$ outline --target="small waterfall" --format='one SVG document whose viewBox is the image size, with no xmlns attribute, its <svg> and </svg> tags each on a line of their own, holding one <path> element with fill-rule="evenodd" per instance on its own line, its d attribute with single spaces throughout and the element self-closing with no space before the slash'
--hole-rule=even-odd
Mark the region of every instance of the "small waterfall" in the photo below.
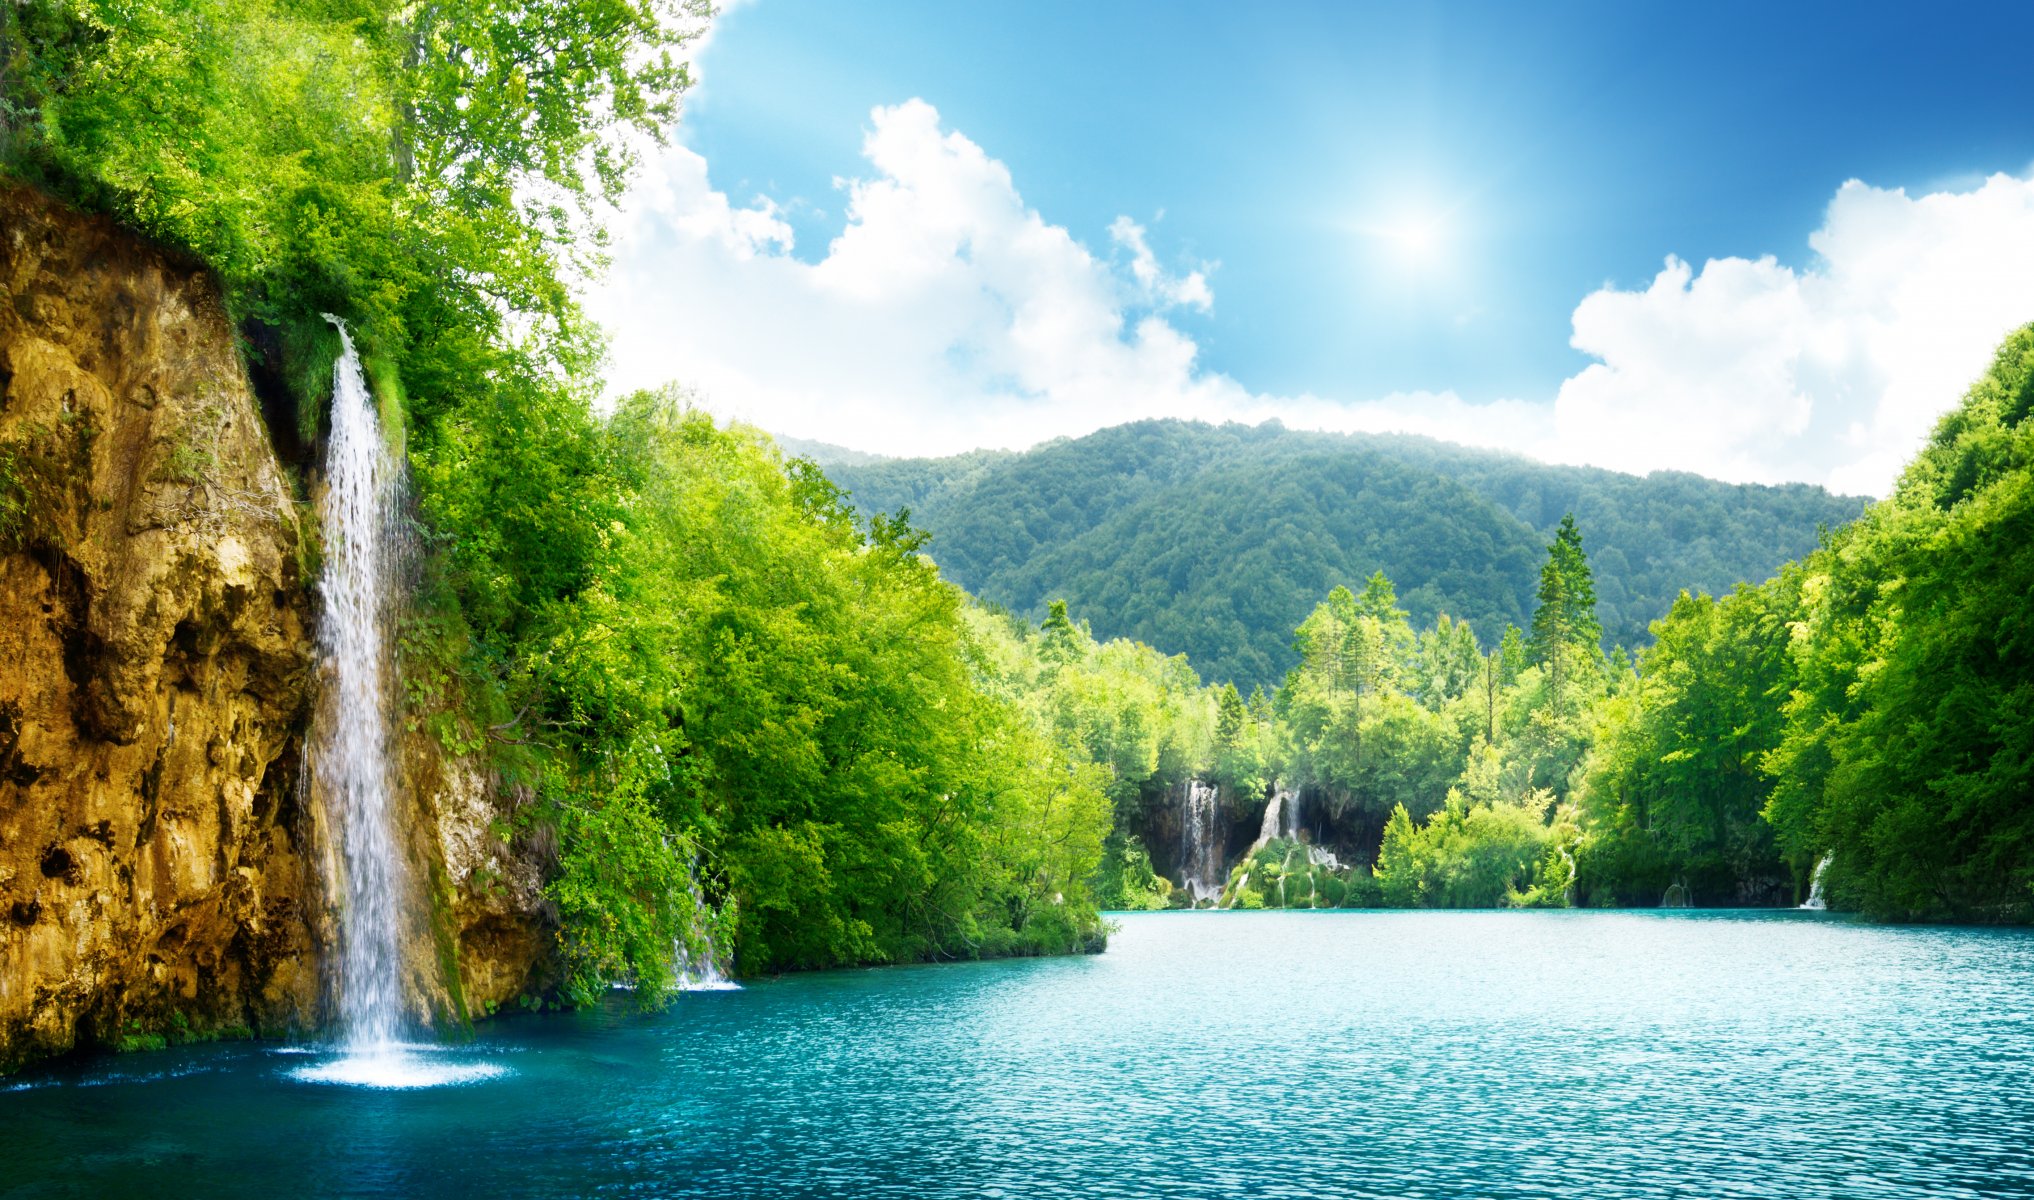
<svg viewBox="0 0 2034 1200">
<path fill-rule="evenodd" d="M 1182 837 L 1181 869 L 1182 883 L 1194 905 L 1217 902 L 1223 885 L 1223 838 L 1219 829 L 1218 792 L 1213 786 L 1199 780 L 1189 779 L 1182 787 L 1181 817 Z"/>
<path fill-rule="evenodd" d="M 1297 794 L 1280 785 L 1273 789 L 1261 819 L 1259 833 L 1247 853 L 1252 856 L 1272 841 L 1281 838 L 1297 841 L 1297 823 L 1291 816 L 1298 803 Z"/>
<path fill-rule="evenodd" d="M 1281 836 L 1283 827 L 1282 816 L 1286 794 L 1283 788 L 1275 789 L 1268 801 L 1261 821 L 1259 834 L 1252 851 Z"/>
<path fill-rule="evenodd" d="M 1811 873 L 1809 896 L 1798 908 L 1809 911 L 1826 911 L 1827 905 L 1823 890 L 1823 878 L 1832 856 L 1825 854 L 1818 859 Z"/>
<path fill-rule="evenodd" d="M 491 1064 L 421 1063 L 409 1057 L 401 1040 L 409 1026 L 403 996 L 403 944 L 414 919 L 409 884 L 396 828 L 391 737 L 390 681 L 399 471 L 380 430 L 373 400 L 348 330 L 338 318 L 327 317 L 339 331 L 343 352 L 335 367 L 322 520 L 324 567 L 319 586 L 323 605 L 319 636 L 327 676 L 313 737 L 314 786 L 340 844 L 343 901 L 339 953 L 340 1060 L 294 1072 L 299 1078 L 380 1087 L 411 1087 L 481 1078 L 501 1072 Z"/>
<path fill-rule="evenodd" d="M 1672 884 L 1666 889 L 1661 902 L 1661 908 L 1687 908 L 1692 907 L 1692 893 L 1684 884 L 1677 882 Z"/>
<path fill-rule="evenodd" d="M 707 904 L 699 884 L 695 865 L 691 875 L 690 889 L 693 905 L 689 936 L 674 941 L 673 986 L 676 991 L 717 991 L 740 990 L 740 986 L 730 978 L 713 928 L 718 914 Z"/>
</svg>

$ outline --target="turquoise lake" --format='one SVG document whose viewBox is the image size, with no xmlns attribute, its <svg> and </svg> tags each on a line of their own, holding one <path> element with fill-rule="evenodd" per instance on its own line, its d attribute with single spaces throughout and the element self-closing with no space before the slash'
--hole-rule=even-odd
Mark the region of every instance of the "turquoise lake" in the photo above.
<svg viewBox="0 0 2034 1200">
<path fill-rule="evenodd" d="M 451 1066 L 500 1068 L 498 1075 L 455 1086 L 389 1091 L 303 1081 L 309 1049 L 245 1043 L 73 1060 L 0 1081 L 0 1196 L 1656 1197 L 2034 1196 L 2034 934 L 2024 931 L 1878 927 L 1795 911 L 1130 914 L 1100 957 L 825 972 L 682 996 L 661 1014 L 611 1009 L 490 1022 L 469 1045 L 433 1052 Z"/>
</svg>

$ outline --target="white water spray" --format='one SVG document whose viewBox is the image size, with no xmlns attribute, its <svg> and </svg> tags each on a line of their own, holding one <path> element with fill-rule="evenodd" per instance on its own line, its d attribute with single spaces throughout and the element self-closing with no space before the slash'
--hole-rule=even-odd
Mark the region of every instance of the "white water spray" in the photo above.
<svg viewBox="0 0 2034 1200">
<path fill-rule="evenodd" d="M 713 935 L 712 909 L 708 906 L 698 881 L 695 863 L 690 884 L 690 892 L 693 905 L 689 941 L 700 948 L 696 953 L 688 948 L 687 939 L 674 940 L 673 982 L 676 991 L 728 991 L 741 990 L 728 974 L 718 945 Z"/>
<path fill-rule="evenodd" d="M 1826 853 L 1818 860 L 1811 873 L 1809 896 L 1798 908 L 1809 911 L 1826 911 L 1827 905 L 1823 891 L 1823 878 L 1830 861 L 1830 856 Z"/>
</svg>

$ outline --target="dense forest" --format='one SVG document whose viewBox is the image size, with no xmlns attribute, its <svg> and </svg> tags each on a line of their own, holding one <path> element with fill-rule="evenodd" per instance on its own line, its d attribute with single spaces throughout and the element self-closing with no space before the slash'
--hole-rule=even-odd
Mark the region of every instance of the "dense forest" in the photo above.
<svg viewBox="0 0 2034 1200">
<path fill-rule="evenodd" d="M 1652 624 L 1647 648 L 1605 654 L 1596 578 L 1582 525 L 1565 517 L 1542 550 L 1530 621 L 1489 644 L 1446 615 L 1416 627 L 1382 572 L 1358 591 L 1338 586 L 1295 628 L 1297 664 L 1274 692 L 1203 687 L 1181 669 L 1175 699 L 1077 721 L 1096 760 L 1114 764 L 1118 821 L 1101 874 L 1106 902 L 1128 908 L 1192 904 L 1174 885 L 1191 853 L 1179 809 L 1192 779 L 1219 789 L 1218 853 L 1257 833 L 1228 863 L 1220 904 L 1244 907 L 1748 905 L 1797 904 L 1818 884 L 1830 906 L 1894 920 L 2026 921 L 2034 917 L 2034 762 L 2025 714 L 2034 692 L 2027 595 L 2034 568 L 2034 326 L 2015 333 L 1886 499 L 1760 586 L 1742 584 L 1719 597 L 1687 590 Z M 1133 661 L 1140 647 L 1119 641 L 1089 648 L 1087 662 Z"/>
<path fill-rule="evenodd" d="M 716 940 L 744 971 L 1094 948 L 1104 933 L 1099 908 L 1179 905 L 1189 841 L 1220 867 L 1218 903 L 1243 906 L 1793 903 L 1822 861 L 1831 902 L 1884 917 L 2024 920 L 2034 908 L 2029 588 L 2034 582 L 2034 333 L 2018 333 L 1885 501 L 1868 508 L 1823 492 L 1561 468 L 1423 441 L 1148 422 L 1016 455 L 820 466 L 658 391 L 599 408 L 600 335 L 577 310 L 571 280 L 598 266 L 603 207 L 621 196 L 640 140 L 665 134 L 688 79 L 679 59 L 697 7 L 581 0 L 525 9 L 464 0 L 419 6 L 370 0 L 72 0 L 0 10 L 5 175 L 121 221 L 217 272 L 307 506 L 344 317 L 407 465 L 418 558 L 399 649 L 405 719 L 535 798 L 518 819 L 556 846 L 546 891 L 558 914 L 565 997 L 584 1000 L 621 981 L 651 996 L 673 975 L 673 948 Z M 48 454 L 32 439 L 0 446 L 0 544 L 31 542 Z"/>
<path fill-rule="evenodd" d="M 1722 591 L 1741 580 L 1757 580 L 1815 548 L 1818 530 L 1854 520 L 1864 503 L 1805 485 L 1739 486 L 1667 471 L 1642 478 L 1597 469 L 1559 466 L 1402 435 L 1336 435 L 1283 429 L 1155 420 L 1015 453 L 980 451 L 948 459 L 880 461 L 801 443 L 866 512 L 907 510 L 934 537 L 929 550 L 949 577 L 985 600 L 1040 619 L 1048 599 L 1065 598 L 1106 636 L 1125 636 L 1189 655 L 1210 678 L 1271 687 L 1296 663 L 1290 631 L 1328 589 L 1383 571 L 1395 581 L 1411 619 L 1424 626 L 1445 612 L 1491 640 L 1529 619 L 1539 547 L 1569 512 L 1591 533 L 1601 622 L 1611 643 L 1635 647 L 1682 588 Z"/>
</svg>

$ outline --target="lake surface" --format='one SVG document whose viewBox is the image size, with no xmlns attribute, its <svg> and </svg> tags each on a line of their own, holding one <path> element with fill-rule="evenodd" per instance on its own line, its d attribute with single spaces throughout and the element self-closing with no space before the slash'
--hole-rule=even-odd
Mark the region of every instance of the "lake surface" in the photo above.
<svg viewBox="0 0 2034 1200">
<path fill-rule="evenodd" d="M 461 1085 L 393 1092 L 299 1079 L 318 1056 L 268 1045 L 217 1046 L 75 1061 L 0 1082 L 0 1196 L 276 1196 L 1595 1197 L 2034 1196 L 2034 936 L 2024 931 L 1870 927 L 1816 913 L 1159 913 L 1124 917 L 1106 955 L 1091 958 L 827 972 L 684 996 L 659 1015 L 615 1009 L 488 1023 L 471 1045 L 440 1052 L 447 1066 L 501 1070 Z"/>
</svg>

